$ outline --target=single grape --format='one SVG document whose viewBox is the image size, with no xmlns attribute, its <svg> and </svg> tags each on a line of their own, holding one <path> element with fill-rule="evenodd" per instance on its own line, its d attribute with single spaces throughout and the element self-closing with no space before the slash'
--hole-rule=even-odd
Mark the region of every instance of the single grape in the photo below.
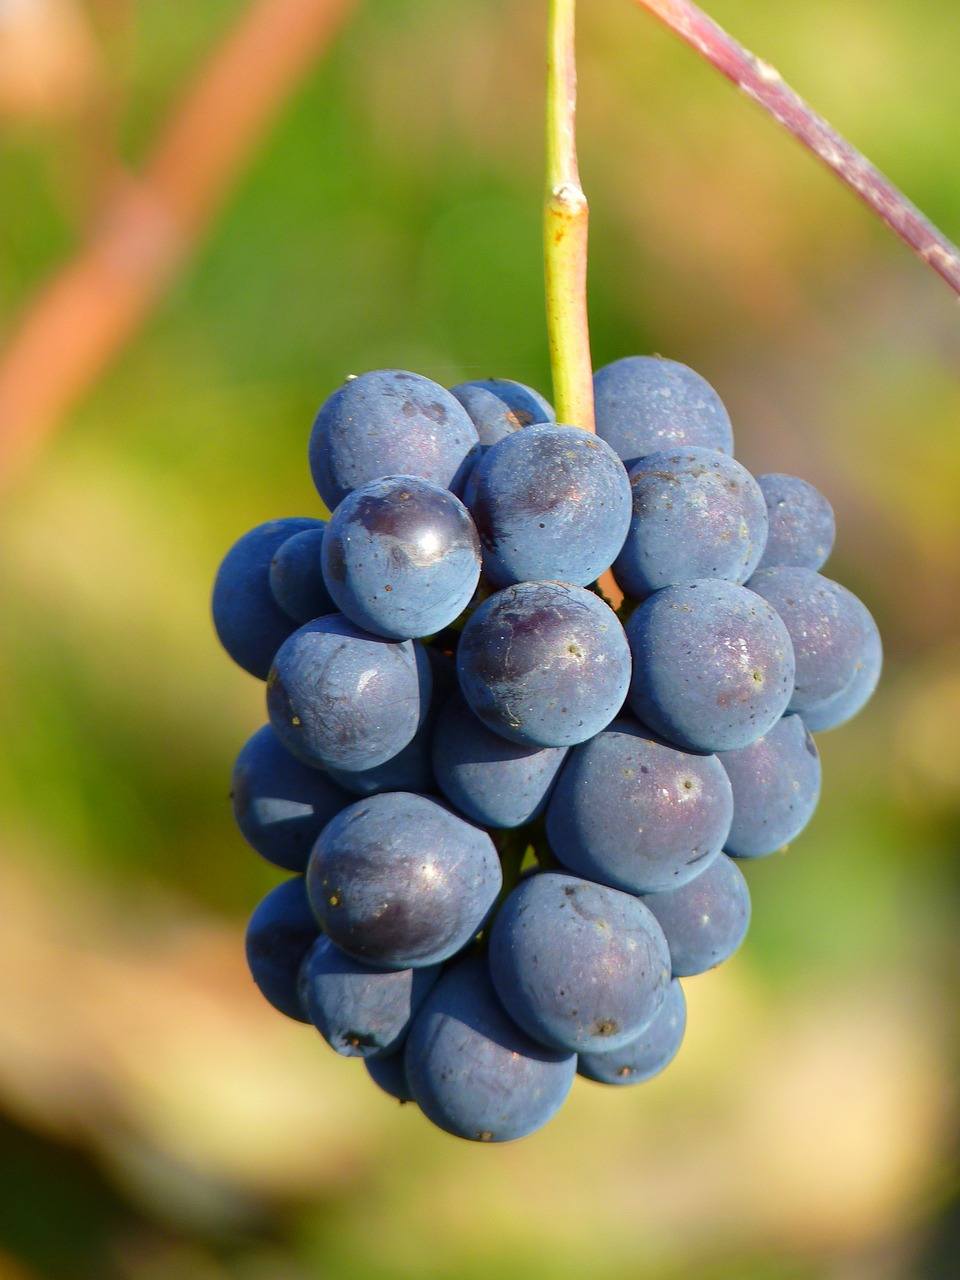
<svg viewBox="0 0 960 1280">
<path fill-rule="evenodd" d="M 451 388 L 451 394 L 463 405 L 477 429 L 481 448 L 485 449 L 516 430 L 537 423 L 556 422 L 555 413 L 548 401 L 534 389 L 515 381 L 494 378 L 468 381 Z"/>
<path fill-rule="evenodd" d="M 375 370 L 350 379 L 322 404 L 311 432 L 309 448 L 310 468 L 318 491 L 331 512 L 352 490 L 372 480 L 398 475 L 417 475 L 458 493 L 479 451 L 477 430 L 463 406 L 441 385 L 414 373 L 396 370 Z"/>
<path fill-rule="evenodd" d="M 307 870 L 308 891 L 314 912 L 330 939 L 352 957 L 373 966 L 394 969 L 417 968 L 438 964 L 462 949 L 480 930 L 494 906 L 503 881 L 499 860 L 489 835 L 428 797 L 402 792 L 387 792 L 353 803 L 326 825 L 315 846 Z"/>
<path fill-rule="evenodd" d="M 382 1090 L 402 1103 L 409 1103 L 414 1101 L 407 1078 L 405 1066 L 405 1042 L 403 1047 L 389 1055 L 364 1058 L 364 1064 L 370 1077 Z"/>
<path fill-rule="evenodd" d="M 496 586 L 503 587 L 520 581 L 558 580 L 585 587 L 609 567 L 621 549 L 630 523 L 630 485 L 625 469 L 613 450 L 595 435 L 576 427 L 541 424 L 507 436 L 487 451 L 472 475 L 470 508 L 480 536 L 484 575 Z"/>
<path fill-rule="evenodd" d="M 372 968 L 353 959 L 321 934 L 308 952 L 299 971 L 298 994 L 302 1009 L 326 1041 L 340 1054 L 365 1058 L 394 1053 L 399 1050 L 414 1015 L 440 974 L 440 966 L 389 971 Z"/>
<path fill-rule="evenodd" d="M 820 794 L 821 770 L 817 748 L 801 717 L 787 714 L 763 736 L 745 747 L 719 754 L 719 759 L 730 780 L 733 794 L 733 821 L 725 846 L 726 852 L 740 857 L 757 857 L 771 854 L 791 841 L 804 829 L 814 812 Z"/>
<path fill-rule="evenodd" d="M 733 815 L 733 796 L 728 778 L 716 756 L 687 753 L 666 743 L 634 720 L 617 719 L 605 730 L 570 751 L 548 805 L 546 830 L 551 849 L 564 867 L 578 875 L 633 893 L 657 892 L 692 880 L 723 848 Z"/>
<path fill-rule="evenodd" d="M 515 743 L 544 746 L 565 746 L 588 739 L 605 727 L 620 710 L 630 681 L 630 653 L 623 629 L 615 614 L 598 596 L 584 589 L 557 582 L 529 582 L 509 587 L 486 599 L 465 625 L 457 655 L 458 673 L 462 691 L 473 712 L 493 731 Z"/>
<path fill-rule="evenodd" d="M 493 828 L 511 828 L 523 825 L 538 817 L 543 810 L 567 751 L 565 747 L 532 747 L 510 742 L 484 725 L 471 711 L 464 697 L 457 692 L 448 702 L 438 719 L 433 741 L 433 762 L 436 779 L 446 798 L 468 819 Z"/>
<path fill-rule="evenodd" d="M 757 567 L 792 566 L 817 570 L 826 562 L 833 547 L 835 536 L 835 520 L 831 504 L 815 487 L 800 478 L 778 473 L 757 476 L 757 482 L 763 493 L 767 507 L 769 527 L 766 547 Z"/>
<path fill-rule="evenodd" d="M 867 632 L 857 660 L 855 674 L 850 684 L 841 692 L 813 709 L 803 712 L 802 716 L 808 728 L 814 733 L 829 730 L 845 723 L 860 711 L 872 695 L 879 681 L 883 658 L 881 637 L 874 621 L 871 616 L 865 623 Z"/>
<path fill-rule="evenodd" d="M 641 458 L 659 451 L 688 446 L 704 447 L 733 455 L 733 435 L 729 416 L 718 394 L 702 376 L 681 363 L 656 356 L 636 356 L 619 359 L 597 370 L 594 377 L 596 433 L 607 441 L 629 469 Z"/>
<path fill-rule="evenodd" d="M 686 977 L 702 973 L 726 960 L 738 949 L 746 934 L 750 917 L 750 894 L 742 872 L 731 858 L 722 854 L 705 868 L 697 878 L 675 889 L 644 896 L 642 900 L 660 923 L 667 940 L 673 977 Z"/>
<path fill-rule="evenodd" d="M 323 827 L 338 812 L 354 799 L 316 768 L 309 767 L 291 755 L 279 742 L 269 723 L 252 735 L 240 752 L 234 766 L 231 785 L 231 798 L 234 816 L 241 833 L 254 850 L 270 862 L 291 872 L 304 873 L 313 844 Z"/>
<path fill-rule="evenodd" d="M 686 1003 L 681 984 L 675 978 L 670 984 L 661 1008 L 640 1035 L 620 1048 L 611 1052 L 580 1054 L 578 1061 L 578 1072 L 581 1076 L 603 1084 L 623 1086 L 645 1082 L 661 1072 L 673 1059 L 679 1050 L 686 1027 Z"/>
<path fill-rule="evenodd" d="M 633 678 L 627 700 L 638 718 L 670 742 L 689 750 L 710 752 L 742 747 L 766 733 L 782 715 L 793 692 L 795 663 L 789 632 L 775 609 L 747 587 L 721 580 L 699 580 L 664 588 L 648 598 L 632 615 L 626 627 L 633 658 Z"/>
<path fill-rule="evenodd" d="M 297 626 L 296 621 L 283 611 L 272 594 L 269 577 L 272 558 L 281 545 L 290 537 L 302 531 L 322 527 L 322 521 L 309 518 L 286 518 L 259 525 L 241 537 L 228 552 L 218 569 L 212 594 L 212 611 L 215 628 L 220 642 L 234 661 L 251 674 L 261 679 L 266 679 L 276 651 Z"/>
<path fill-rule="evenodd" d="M 345 616 L 366 631 L 392 639 L 408 639 L 432 634 L 455 620 L 471 600 L 480 576 L 480 547 L 476 529 L 466 507 L 448 490 L 414 476 L 394 476 L 361 485 L 342 501 L 332 517 L 324 537 L 322 555 L 324 580 L 332 597 Z"/>
<path fill-rule="evenodd" d="M 318 522 L 321 527 L 305 530 L 289 538 L 277 549 L 270 564 L 269 577 L 271 593 L 284 612 L 301 624 L 330 613 L 337 612 L 337 607 L 324 584 L 321 563 L 321 551 L 327 522 Z"/>
<path fill-rule="evenodd" d="M 489 947 L 490 973 L 498 996 L 508 1013 L 528 1034 L 554 1048 L 580 1052 L 612 1051 L 637 1037 L 661 1007 L 670 979 L 670 957 L 662 929 L 638 897 L 570 875 L 548 872 L 523 879 L 502 904 L 491 929 Z"/>
<path fill-rule="evenodd" d="M 638 600 L 663 587 L 693 579 L 720 578 L 740 583 L 747 581 L 759 562 L 767 537 L 767 512 L 763 492 L 748 471 L 732 458 L 711 449 L 690 447 L 647 455 L 628 472 L 633 495 L 633 514 L 627 537 L 613 567 L 618 582 L 627 594 Z"/>
<path fill-rule="evenodd" d="M 757 571 L 749 582 L 749 588 L 764 598 L 780 615 L 790 635 L 796 659 L 795 687 L 788 706 L 792 712 L 811 712 L 847 688 L 855 676 L 873 623 L 866 608 L 859 599 L 844 587 L 809 569 L 793 567 L 777 567 Z"/>
<path fill-rule="evenodd" d="M 278 1010 L 291 1018 L 305 1022 L 309 1021 L 300 1003 L 297 986 L 300 967 L 307 953 L 319 935 L 319 927 L 309 904 L 303 876 L 296 876 L 279 884 L 264 897 L 253 912 L 246 933 L 246 956 L 253 979 L 263 995 Z"/>
<path fill-rule="evenodd" d="M 337 613 L 314 620 L 293 633 L 278 651 L 267 683 L 267 707 L 271 723 L 282 745 L 306 763 L 318 767 L 330 766 L 348 770 L 370 769 L 389 760 L 411 741 L 421 724 L 429 702 L 431 683 L 430 667 L 422 646 L 410 641 L 393 642 L 369 635 Z"/>
<path fill-rule="evenodd" d="M 433 988 L 414 1020 L 405 1049 L 406 1074 L 411 1093 L 427 1117 L 445 1131 L 466 1139 L 483 1142 L 504 1142 L 526 1136 L 546 1124 L 565 1102 L 576 1072 L 576 1055 L 552 1050 L 535 1041 L 512 1022 L 497 999 L 482 956 L 457 961 Z"/>
</svg>

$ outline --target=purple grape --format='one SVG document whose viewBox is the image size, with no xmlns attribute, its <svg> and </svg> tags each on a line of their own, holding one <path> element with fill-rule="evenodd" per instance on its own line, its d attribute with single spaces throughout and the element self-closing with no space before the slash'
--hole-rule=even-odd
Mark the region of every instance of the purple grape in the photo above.
<svg viewBox="0 0 960 1280">
<path fill-rule="evenodd" d="M 277 1009 L 289 1017 L 304 1022 L 309 1021 L 300 1003 L 297 986 L 299 970 L 307 953 L 319 935 L 319 927 L 310 907 L 303 876 L 296 876 L 279 884 L 264 897 L 253 912 L 246 933 L 246 956 L 253 979 L 263 995 Z"/>
<path fill-rule="evenodd" d="M 451 393 L 464 407 L 477 428 L 481 449 L 486 449 L 514 431 L 533 424 L 555 422 L 555 413 L 549 402 L 535 390 L 520 383 L 506 379 L 482 379 L 465 382 L 451 388 Z"/>
<path fill-rule="evenodd" d="M 833 546 L 835 537 L 834 513 L 828 500 L 806 481 L 789 475 L 774 473 L 757 477 L 757 482 L 763 492 L 768 512 L 769 527 L 766 548 L 757 567 L 792 566 L 817 570 L 827 561 Z"/>
<path fill-rule="evenodd" d="M 767 537 L 767 512 L 763 494 L 750 473 L 732 458 L 713 450 L 691 447 L 648 455 L 632 467 L 629 474 L 633 495 L 633 514 L 627 538 L 613 566 L 618 583 L 628 595 L 640 600 L 660 588 L 692 579 L 719 578 L 741 583 L 748 579 L 758 564 Z"/>
<path fill-rule="evenodd" d="M 680 1047 L 686 1027 L 686 1002 L 679 980 L 674 979 L 670 984 L 660 1010 L 638 1037 L 613 1052 L 581 1054 L 578 1060 L 578 1072 L 581 1076 L 603 1084 L 622 1086 L 643 1083 L 661 1072 L 675 1057 Z"/>
<path fill-rule="evenodd" d="M 688 446 L 702 447 L 733 455 L 733 435 L 729 417 L 719 396 L 703 377 L 681 363 L 656 356 L 635 356 L 620 359 L 599 369 L 594 376 L 596 433 L 608 442 L 629 469 L 640 459 L 655 452 Z"/>
<path fill-rule="evenodd" d="M 870 616 L 865 622 L 867 633 L 858 657 L 854 676 L 850 684 L 841 692 L 815 708 L 802 713 L 802 718 L 811 732 L 822 732 L 839 726 L 845 723 L 860 711 L 872 695 L 879 681 L 883 659 L 881 638 L 875 622 Z"/>
<path fill-rule="evenodd" d="M 270 565 L 269 578 L 271 593 L 284 612 L 301 624 L 338 610 L 323 581 L 321 552 L 327 522 L 319 522 L 320 527 L 308 529 L 289 538 L 276 550 Z"/>
<path fill-rule="evenodd" d="M 800 833 L 813 815 L 820 793 L 821 771 L 817 747 L 799 715 L 786 715 L 762 737 L 745 747 L 719 754 L 719 759 L 730 780 L 733 794 L 733 821 L 725 846 L 726 852 L 740 857 L 758 857 L 770 854 L 780 849 Z"/>
<path fill-rule="evenodd" d="M 675 889 L 655 894 L 645 895 L 642 900 L 660 923 L 667 940 L 673 977 L 686 977 L 702 973 L 726 960 L 737 950 L 746 934 L 750 917 L 750 897 L 748 887 L 740 869 L 732 859 L 722 854 L 705 868 L 697 878 Z"/>
<path fill-rule="evenodd" d="M 471 709 L 487 726 L 508 740 L 526 745 L 563 746 L 586 740 L 608 725 L 620 709 L 630 681 L 630 653 L 623 629 L 615 614 L 598 596 L 581 588 L 555 582 L 529 582 L 510 587 L 486 599 L 464 627 L 457 658 L 460 687 Z"/>
<path fill-rule="evenodd" d="M 552 1050 L 533 1040 L 510 1020 L 496 997 L 484 959 L 475 957 L 459 961 L 438 981 L 415 1018 L 406 1044 L 405 1063 L 410 1092 L 427 1117 L 443 1130 L 466 1139 L 483 1142 L 504 1142 L 524 1137 L 545 1125 L 565 1102 L 576 1072 L 576 1055 Z"/>
<path fill-rule="evenodd" d="M 688 750 L 707 752 L 729 750 L 744 746 L 766 733 L 782 715 L 793 692 L 795 667 L 791 638 L 777 611 L 747 587 L 720 580 L 700 580 L 667 587 L 648 598 L 632 615 L 626 627 L 633 658 L 633 677 L 627 701 L 637 716 L 668 741 Z"/>
<path fill-rule="evenodd" d="M 414 476 L 394 476 L 361 485 L 342 501 L 332 517 L 323 540 L 323 574 L 329 592 L 344 615 L 367 632 L 393 639 L 408 639 L 430 635 L 453 622 L 468 605 L 476 588 L 480 572 L 480 547 L 476 529 L 466 507 L 448 490 Z"/>
<path fill-rule="evenodd" d="M 413 1096 L 406 1076 L 404 1047 L 392 1054 L 365 1058 L 364 1064 L 370 1077 L 379 1088 L 402 1103 L 413 1103 Z"/>
<path fill-rule="evenodd" d="M 354 489 L 370 481 L 396 475 L 416 475 L 458 493 L 479 451 L 478 433 L 464 407 L 442 386 L 417 374 L 398 370 L 375 370 L 350 379 L 322 404 L 311 432 L 309 451 L 311 472 L 318 491 L 331 512 Z"/>
<path fill-rule="evenodd" d="M 410 641 L 393 642 L 369 635 L 336 613 L 313 621 L 298 629 L 279 649 L 268 679 L 267 704 L 270 721 L 282 745 L 310 766 L 357 770 L 374 768 L 397 755 L 413 738 L 421 724 L 430 699 L 431 670 L 422 646 Z"/>
<path fill-rule="evenodd" d="M 733 797 L 728 779 L 716 755 L 693 755 L 669 745 L 632 720 L 618 719 L 594 738 L 572 749 L 549 802 L 546 829 L 551 848 L 564 867 L 576 874 L 631 893 L 658 892 L 693 879 L 723 848 L 733 815 Z"/>
</svg>

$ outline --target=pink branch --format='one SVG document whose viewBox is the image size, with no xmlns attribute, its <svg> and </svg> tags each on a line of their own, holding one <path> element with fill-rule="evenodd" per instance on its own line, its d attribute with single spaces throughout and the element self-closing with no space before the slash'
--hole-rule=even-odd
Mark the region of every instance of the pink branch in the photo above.
<svg viewBox="0 0 960 1280">
<path fill-rule="evenodd" d="M 794 92 L 773 67 L 751 54 L 689 0 L 634 0 L 695 50 L 782 125 L 862 199 L 889 227 L 960 296 L 960 252 L 885 176 Z"/>
</svg>

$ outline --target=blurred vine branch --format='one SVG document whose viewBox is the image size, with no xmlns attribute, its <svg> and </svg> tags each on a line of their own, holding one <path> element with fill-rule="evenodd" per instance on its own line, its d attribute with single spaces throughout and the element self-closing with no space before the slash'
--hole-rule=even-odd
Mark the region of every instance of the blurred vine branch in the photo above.
<svg viewBox="0 0 960 1280">
<path fill-rule="evenodd" d="M 753 55 L 689 0 L 634 0 L 710 63 L 810 150 L 908 245 L 920 259 L 938 273 L 956 295 L 960 298 L 960 251 L 882 173 L 784 82 L 775 68 Z"/>
<path fill-rule="evenodd" d="M 141 325 L 173 276 L 191 255 L 267 128 L 355 6 L 356 0 L 254 0 L 201 70 L 193 86 L 172 113 L 140 175 L 130 175 L 113 189 L 85 243 L 72 260 L 60 268 L 29 304 L 0 359 L 0 485 L 6 485 L 24 470 L 63 416 L 91 386 Z"/>
</svg>

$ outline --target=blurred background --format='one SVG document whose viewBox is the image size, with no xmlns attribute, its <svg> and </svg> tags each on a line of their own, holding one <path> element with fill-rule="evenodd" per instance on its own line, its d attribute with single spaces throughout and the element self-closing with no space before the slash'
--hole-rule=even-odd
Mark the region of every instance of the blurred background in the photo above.
<svg viewBox="0 0 960 1280">
<path fill-rule="evenodd" d="M 960 765 L 960 350 L 957 301 L 858 202 L 766 117 L 627 0 L 596 0 L 580 13 L 580 155 L 592 216 L 590 295 L 594 364 L 653 350 L 697 367 L 726 399 L 747 467 L 803 474 L 834 502 L 840 539 L 827 571 L 866 599 L 883 631 L 888 662 L 877 698 L 855 722 L 820 739 L 826 780 L 820 812 L 790 850 L 747 867 L 755 918 L 743 950 L 720 970 L 688 981 L 688 1040 L 667 1073 L 634 1091 L 580 1082 L 547 1130 L 512 1147 L 479 1148 L 443 1135 L 257 996 L 241 955 L 246 916 L 278 876 L 241 842 L 226 803 L 233 757 L 264 716 L 262 687 L 219 651 L 208 617 L 217 562 L 242 531 L 276 516 L 321 514 L 305 461 L 314 411 L 348 372 L 405 366 L 450 385 L 469 377 L 509 376 L 550 393 L 540 272 L 544 0 L 191 0 L 0 0 L 0 1186 L 0 1280 L 304 1280 L 311 1277 L 548 1277 L 552 1280 L 919 1280 L 960 1275 L 957 1157 Z M 713 0 L 712 15 L 770 62 L 956 239 L 960 236 L 960 11 L 952 0 Z"/>
</svg>

